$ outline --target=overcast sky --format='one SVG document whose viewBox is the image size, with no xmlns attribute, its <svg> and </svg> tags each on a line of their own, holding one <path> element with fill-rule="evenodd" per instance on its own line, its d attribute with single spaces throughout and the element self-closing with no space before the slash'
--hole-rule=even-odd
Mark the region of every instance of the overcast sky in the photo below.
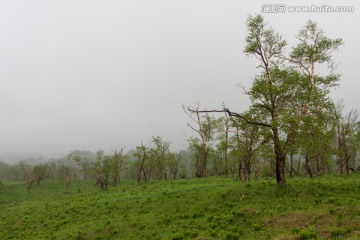
<svg viewBox="0 0 360 240">
<path fill-rule="evenodd" d="M 222 0 L 43 0 L 0 0 L 0 153 L 18 152 L 25 153 L 65 153 L 75 149 L 96 151 L 100 148 L 106 150 L 124 147 L 128 150 L 143 142 L 148 143 L 152 136 L 158 135 L 171 142 L 174 151 L 187 147 L 184 131 L 190 136 L 191 132 L 185 124 L 190 121 L 181 108 L 181 104 L 194 105 L 198 100 L 201 106 L 208 108 L 220 108 L 223 102 L 235 111 L 244 111 L 249 103 L 237 85 L 249 87 L 256 72 L 256 62 L 243 54 L 245 32 L 245 23 L 248 14 L 261 13 L 262 5 L 271 1 L 256 1 Z M 314 1 L 291 1 L 291 5 L 323 5 L 336 6 L 343 5 L 356 7 L 354 13 L 262 13 L 266 21 L 290 43 L 295 43 L 295 35 L 308 19 L 316 20 L 327 36 L 334 38 L 341 37 L 346 44 L 334 56 L 339 65 L 337 71 L 342 74 L 341 86 L 331 94 L 335 100 L 343 98 L 348 109 L 360 109 L 359 93 L 360 83 L 359 71 L 360 41 L 360 1 Z"/>
</svg>

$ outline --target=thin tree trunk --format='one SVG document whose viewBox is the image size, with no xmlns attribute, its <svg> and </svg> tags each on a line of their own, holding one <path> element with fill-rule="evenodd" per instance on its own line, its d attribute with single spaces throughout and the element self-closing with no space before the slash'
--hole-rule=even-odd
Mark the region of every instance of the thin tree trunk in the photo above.
<svg viewBox="0 0 360 240">
<path fill-rule="evenodd" d="M 309 162 L 310 160 L 307 154 L 306 153 L 304 167 L 308 174 L 309 174 L 310 178 L 313 178 L 313 174 L 309 165 Z"/>
<path fill-rule="evenodd" d="M 202 170 L 201 175 L 202 177 L 206 177 L 206 173 L 207 161 L 208 154 L 207 150 L 205 150 L 202 163 Z"/>
<path fill-rule="evenodd" d="M 247 153 L 244 160 L 245 164 L 244 172 L 245 174 L 245 179 L 246 181 L 250 181 L 251 175 L 250 177 L 251 173 L 251 170 L 250 155 L 248 154 Z"/>
<path fill-rule="evenodd" d="M 238 173 L 239 175 L 239 180 L 242 181 L 242 159 L 240 156 L 239 160 L 240 158 L 239 163 Z"/>
<path fill-rule="evenodd" d="M 289 174 L 290 172 L 290 177 L 293 177 L 293 168 L 294 170 L 293 165 L 293 155 L 291 152 L 290 157 L 290 169 Z"/>
</svg>

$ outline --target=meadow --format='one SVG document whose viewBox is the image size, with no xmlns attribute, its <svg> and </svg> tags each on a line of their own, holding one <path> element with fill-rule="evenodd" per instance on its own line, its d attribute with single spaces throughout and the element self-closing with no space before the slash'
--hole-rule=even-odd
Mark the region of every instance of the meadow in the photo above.
<svg viewBox="0 0 360 240">
<path fill-rule="evenodd" d="M 286 187 L 279 187 L 273 179 L 264 179 L 250 182 L 236 181 L 231 178 L 216 177 L 193 179 L 181 179 L 173 181 L 156 181 L 139 184 L 130 181 L 124 182 L 118 187 L 110 187 L 105 191 L 97 190 L 93 181 L 77 181 L 72 184 L 69 192 L 66 191 L 61 181 L 47 181 L 36 187 L 28 194 L 24 182 L 4 182 L 4 187 L 0 194 L 0 239 L 171 239 L 175 240 L 186 239 L 224 239 L 228 240 L 235 239 L 360 239 L 360 174 L 354 174 L 347 176 L 325 176 L 313 178 L 289 178 Z"/>
</svg>

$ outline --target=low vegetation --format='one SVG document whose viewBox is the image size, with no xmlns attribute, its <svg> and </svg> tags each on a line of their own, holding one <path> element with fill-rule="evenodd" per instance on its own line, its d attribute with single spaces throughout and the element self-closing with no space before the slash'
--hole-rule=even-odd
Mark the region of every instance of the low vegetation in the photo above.
<svg viewBox="0 0 360 240">
<path fill-rule="evenodd" d="M 99 190 L 92 181 L 75 181 L 67 192 L 61 181 L 48 181 L 39 186 L 34 186 L 31 192 L 24 191 L 24 182 L 5 182 L 5 187 L 0 194 L 0 239 L 200 239 L 347 239 L 358 239 L 360 235 L 360 176 L 355 174 L 347 176 L 325 176 L 314 178 L 291 178 L 286 186 L 278 186 L 275 180 L 264 179 L 247 183 L 228 178 L 218 177 L 147 182 L 142 184 L 127 181 L 116 187 L 111 186 L 105 191 Z"/>
</svg>

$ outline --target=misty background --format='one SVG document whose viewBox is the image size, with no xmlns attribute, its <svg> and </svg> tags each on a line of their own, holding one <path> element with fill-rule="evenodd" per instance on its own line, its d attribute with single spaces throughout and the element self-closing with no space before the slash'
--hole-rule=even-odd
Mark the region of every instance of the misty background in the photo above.
<svg viewBox="0 0 360 240">
<path fill-rule="evenodd" d="M 257 72 L 255 60 L 247 57 L 243 52 L 246 32 L 245 22 L 249 14 L 261 13 L 261 6 L 270 1 L 254 1 L 248 4 L 237 0 L 153 0 L 104 1 L 86 0 L 69 1 L 25 0 L 0 1 L 0 160 L 9 161 L 17 156 L 65 154 L 74 149 L 95 151 L 101 149 L 108 151 L 112 149 L 125 147 L 128 151 L 158 135 L 170 142 L 173 150 L 187 149 L 186 137 L 193 134 L 186 124 L 191 121 L 182 110 L 181 105 L 195 105 L 198 101 L 201 108 L 214 109 L 221 108 L 223 102 L 233 111 L 244 111 L 249 103 L 246 96 L 242 95 L 241 87 L 250 87 L 252 79 Z M 351 13 L 263 13 L 266 22 L 282 35 L 289 44 L 288 51 L 296 41 L 296 35 L 309 19 L 315 20 L 329 38 L 342 38 L 345 44 L 333 57 L 338 64 L 337 72 L 342 74 L 340 85 L 331 95 L 334 100 L 344 99 L 347 110 L 359 108 L 359 95 L 360 83 L 358 65 L 360 30 L 357 26 L 360 21 L 360 3 L 356 1 L 291 1 L 291 5 L 306 5 L 355 6 L 355 11 Z"/>
</svg>

